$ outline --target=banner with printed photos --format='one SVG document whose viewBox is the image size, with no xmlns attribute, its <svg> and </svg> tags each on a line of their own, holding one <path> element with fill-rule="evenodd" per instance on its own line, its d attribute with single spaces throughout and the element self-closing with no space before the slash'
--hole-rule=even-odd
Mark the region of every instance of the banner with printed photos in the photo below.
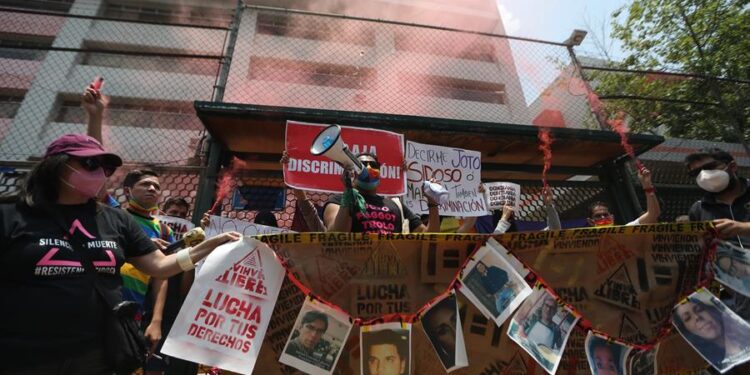
<svg viewBox="0 0 750 375">
<path fill-rule="evenodd" d="M 420 320 L 422 324 L 423 330 L 430 341 L 447 373 L 448 372 L 468 366 L 468 361 L 462 328 L 461 328 L 459 311 L 457 299 L 455 292 L 451 292 L 443 298 L 432 305 L 425 311 Z"/>
<path fill-rule="evenodd" d="M 411 335 L 411 324 L 397 322 L 393 323 L 386 323 L 364 326 L 360 330 L 360 339 L 361 361 L 360 374 L 365 375 L 382 375 L 389 374 L 408 375 L 412 374 Z"/>
<path fill-rule="evenodd" d="M 327 375 L 332 373 L 340 357 L 352 327 L 349 316 L 309 297 L 302 307 L 280 358 L 280 362 L 312 375 Z"/>
<path fill-rule="evenodd" d="M 460 280 L 462 284 L 460 291 L 481 311 L 490 319 L 494 320 L 497 325 L 501 325 L 532 291 L 526 282 L 494 247 L 488 246 L 483 246 L 477 250 L 472 258 L 461 272 Z"/>
<path fill-rule="evenodd" d="M 461 283 L 455 284 L 460 271 L 484 244 L 492 248 L 518 273 L 528 281 L 541 280 L 560 306 L 571 306 L 601 333 L 628 343 L 639 344 L 667 340 L 674 344 L 660 346 L 654 366 L 662 373 L 693 371 L 706 364 L 680 336 L 662 336 L 661 329 L 669 323 L 669 312 L 682 295 L 689 293 L 703 278 L 701 271 L 707 259 L 704 240 L 711 238 L 708 223 L 686 223 L 631 227 L 589 228 L 561 231 L 510 233 L 501 236 L 450 234 L 373 235 L 348 233 L 292 233 L 258 237 L 273 249 L 286 266 L 288 275 L 281 292 L 257 366 L 268 374 L 288 373 L 291 368 L 279 362 L 287 342 L 299 324 L 295 322 L 307 294 L 347 313 L 355 320 L 355 330 L 366 320 L 378 319 L 389 314 L 403 314 L 405 321 L 423 313 Z M 461 293 L 456 295 L 469 366 L 464 370 L 469 372 L 542 374 L 548 372 L 528 350 L 507 334 L 513 320 L 509 319 L 500 328 Z M 577 329 L 568 337 L 556 366 L 567 374 L 586 374 L 590 372 L 585 350 L 585 330 Z M 420 373 L 446 370 L 427 334 L 412 337 L 411 367 Z M 355 373 L 362 369 L 359 335 L 356 331 L 345 344 L 336 370 Z M 616 291 L 630 300 L 612 299 Z"/>
<path fill-rule="evenodd" d="M 554 374 L 559 364 L 569 336 L 579 318 L 568 307 L 559 305 L 555 298 L 544 287 L 537 287 L 519 308 L 511 320 L 508 329 L 508 336 L 525 350 L 538 363 L 550 374 Z"/>
<path fill-rule="evenodd" d="M 734 367 L 750 360 L 750 325 L 731 310 L 706 289 L 702 288 L 691 294 L 684 300 L 675 306 L 672 312 L 672 322 L 676 329 L 695 350 L 712 366 L 721 373 L 725 373 Z"/>
</svg>

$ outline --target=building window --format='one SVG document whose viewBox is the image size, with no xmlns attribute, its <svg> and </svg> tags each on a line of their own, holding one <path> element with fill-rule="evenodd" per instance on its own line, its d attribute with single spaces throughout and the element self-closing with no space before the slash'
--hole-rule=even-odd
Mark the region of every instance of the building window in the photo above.
<svg viewBox="0 0 750 375">
<path fill-rule="evenodd" d="M 151 128 L 189 130 L 199 130 L 203 128 L 201 123 L 195 114 L 191 103 L 150 101 L 146 102 L 117 100 L 119 98 L 111 98 L 107 108 L 105 122 L 110 126 L 117 126 Z M 66 100 L 61 103 L 54 122 L 67 123 L 86 123 L 87 118 L 79 100 Z"/>
<path fill-rule="evenodd" d="M 495 63 L 497 60 L 495 46 L 489 37 L 483 37 L 470 34 L 461 34 L 453 32 L 449 34 L 439 34 L 435 32 L 437 34 L 433 35 L 410 33 L 397 33 L 395 39 L 395 46 L 398 51 L 412 52 L 438 56 L 442 56 L 460 59 Z"/>
<path fill-rule="evenodd" d="M 232 20 L 234 8 L 218 8 L 183 6 L 178 6 L 174 4 L 162 4 L 142 2 L 137 3 L 129 3 L 107 2 L 103 13 L 103 17 L 115 18 L 125 20 L 164 23 L 192 24 L 199 26 L 228 27 Z"/>
<path fill-rule="evenodd" d="M 39 36 L 11 34 L 0 34 L 0 58 L 5 58 L 9 59 L 39 61 L 43 60 L 46 55 L 47 49 L 51 47 L 53 43 L 53 39 Z"/>
<path fill-rule="evenodd" d="M 50 11 L 67 13 L 70 9 L 75 0 L 0 0 L 0 6 L 14 8 L 29 9 Z"/>
<path fill-rule="evenodd" d="M 142 56 L 104 53 L 87 52 L 82 55 L 82 65 L 100 66 L 127 69 L 168 72 L 211 76 L 215 76 L 218 71 L 218 60 L 212 59 L 195 58 Z"/>
<path fill-rule="evenodd" d="M 250 66 L 250 78 L 254 80 L 284 82 L 320 86 L 326 86 L 353 89 L 373 89 L 375 85 L 375 70 L 371 68 L 362 68 L 355 66 L 330 64 L 270 58 L 252 58 Z"/>
<path fill-rule="evenodd" d="M 506 104 L 505 86 L 502 84 L 438 76 L 403 73 L 400 77 L 401 82 L 400 91 L 407 94 L 416 95 L 438 97 L 466 101 L 490 103 L 495 104 Z"/>
<path fill-rule="evenodd" d="M 24 96 L 22 95 L 4 94 L 6 95 L 0 95 L 0 118 L 10 119 L 14 118 L 23 100 Z"/>
<path fill-rule="evenodd" d="M 314 40 L 327 41 L 366 46 L 375 46 L 375 33 L 366 23 L 324 17 L 305 15 L 294 15 L 274 13 L 266 13 L 260 12 L 257 17 L 256 29 L 258 34 L 262 34 Z"/>
</svg>

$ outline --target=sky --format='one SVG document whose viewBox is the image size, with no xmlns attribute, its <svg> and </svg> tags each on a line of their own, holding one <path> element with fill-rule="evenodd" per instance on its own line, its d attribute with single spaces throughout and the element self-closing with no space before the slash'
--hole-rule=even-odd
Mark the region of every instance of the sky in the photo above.
<svg viewBox="0 0 750 375">
<path fill-rule="evenodd" d="M 506 31 L 507 35 L 533 38 L 537 39 L 561 42 L 568 38 L 574 29 L 582 29 L 589 32 L 583 44 L 576 48 L 576 53 L 583 56 L 602 57 L 602 54 L 593 41 L 597 38 L 604 41 L 607 49 L 614 60 L 624 57 L 620 44 L 610 38 L 612 12 L 621 7 L 628 5 L 631 1 L 625 0 L 496 0 Z"/>
</svg>

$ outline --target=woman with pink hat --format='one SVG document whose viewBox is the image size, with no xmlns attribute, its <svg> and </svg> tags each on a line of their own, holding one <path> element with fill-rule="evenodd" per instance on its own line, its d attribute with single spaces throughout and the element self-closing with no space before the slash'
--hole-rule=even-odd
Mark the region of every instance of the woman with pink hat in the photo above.
<svg viewBox="0 0 750 375">
<path fill-rule="evenodd" d="M 119 156 L 106 151 L 96 139 L 82 134 L 67 134 L 49 144 L 43 159 L 32 170 L 20 189 L 18 197 L 0 205 L 0 293 L 5 301 L 0 324 L 0 352 L 4 358 L 3 373 L 20 374 L 110 374 L 125 371 L 114 357 L 118 352 L 110 329 L 113 308 L 122 302 L 120 268 L 125 260 L 150 276 L 165 278 L 193 268 L 195 262 L 205 257 L 219 245 L 240 239 L 240 233 L 230 232 L 213 237 L 195 246 L 167 256 L 160 252 L 127 212 L 97 203 L 95 199 L 104 187 L 106 179 L 123 163 Z"/>
</svg>

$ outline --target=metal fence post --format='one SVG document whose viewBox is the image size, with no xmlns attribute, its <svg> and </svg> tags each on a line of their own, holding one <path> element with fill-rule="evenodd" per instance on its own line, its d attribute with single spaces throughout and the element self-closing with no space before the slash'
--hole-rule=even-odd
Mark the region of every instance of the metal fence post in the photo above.
<svg viewBox="0 0 750 375">
<path fill-rule="evenodd" d="M 203 214 L 211 208 L 213 198 L 215 194 L 217 179 L 224 150 L 221 144 L 208 134 L 205 139 L 208 144 L 207 159 L 205 167 L 202 172 L 200 177 L 192 220 L 198 226 Z M 232 23 L 230 27 L 224 53 L 214 89 L 213 101 L 222 103 L 236 42 L 243 11 L 243 5 L 242 0 L 237 0 L 237 3 Z"/>
</svg>

